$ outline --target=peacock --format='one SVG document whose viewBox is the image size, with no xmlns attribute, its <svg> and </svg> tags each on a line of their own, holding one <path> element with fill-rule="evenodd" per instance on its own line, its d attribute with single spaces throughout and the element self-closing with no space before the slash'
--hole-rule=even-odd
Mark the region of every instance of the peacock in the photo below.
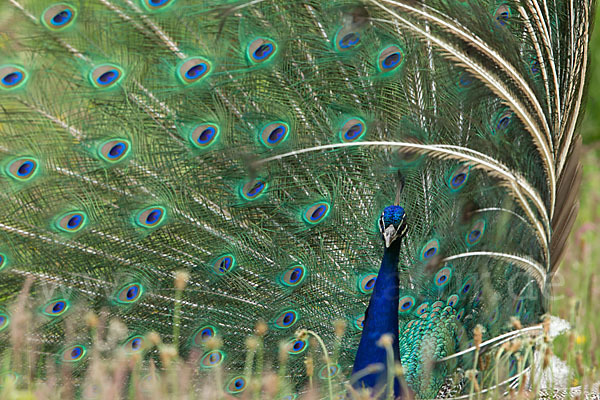
<svg viewBox="0 0 600 400">
<path fill-rule="evenodd" d="M 92 363 L 117 349 L 136 361 L 137 373 L 168 367 L 156 344 L 164 343 L 192 362 L 199 383 L 209 381 L 229 396 L 244 396 L 262 370 L 272 369 L 283 381 L 270 396 L 259 390 L 258 398 L 293 399 L 319 386 L 325 399 L 365 393 L 372 398 L 430 398 L 459 396 L 471 389 L 498 386 L 483 373 L 502 362 L 500 382 L 511 383 L 523 373 L 523 359 L 482 356 L 524 332 L 539 332 L 548 306 L 550 287 L 578 209 L 576 192 L 581 180 L 579 127 L 585 96 L 589 37 L 595 4 L 589 0 L 3 0 L 0 9 L 0 340 L 5 361 L 11 340 L 27 347 L 34 360 L 30 374 L 45 380 L 61 366 L 66 367 L 77 397 L 96 398 L 88 388 Z M 111 345 L 95 349 L 97 317 L 120 321 Z M 15 360 L 2 363 L 3 374 L 18 369 Z M 27 331 L 16 329 L 28 315 Z"/>
</svg>

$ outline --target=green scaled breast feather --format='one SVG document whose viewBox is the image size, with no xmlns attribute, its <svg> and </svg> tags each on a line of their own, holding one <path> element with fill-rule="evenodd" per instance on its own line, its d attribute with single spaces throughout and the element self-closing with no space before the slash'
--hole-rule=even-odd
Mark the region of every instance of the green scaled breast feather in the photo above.
<svg viewBox="0 0 600 400">
<path fill-rule="evenodd" d="M 179 398 L 196 395 L 291 399 L 306 395 L 334 399 L 361 395 L 354 385 L 353 366 L 366 321 L 382 311 L 366 307 L 377 291 L 378 271 L 384 252 L 379 216 L 388 205 L 402 205 L 407 227 L 399 251 L 397 295 L 387 300 L 398 307 L 398 336 L 392 347 L 403 372 L 380 385 L 401 382 L 405 394 L 422 399 L 471 390 L 467 370 L 478 369 L 477 387 L 506 389 L 531 362 L 528 350 L 497 355 L 504 338 L 522 335 L 511 326 L 514 318 L 529 332 L 540 333 L 552 280 L 577 212 L 576 190 L 580 180 L 578 124 L 584 99 L 592 2 L 485 0 L 306 0 L 7 0 L 0 7 L 0 339 L 0 393 L 7 388 L 27 389 L 32 380 L 64 387 L 64 398 L 146 397 Z"/>
</svg>

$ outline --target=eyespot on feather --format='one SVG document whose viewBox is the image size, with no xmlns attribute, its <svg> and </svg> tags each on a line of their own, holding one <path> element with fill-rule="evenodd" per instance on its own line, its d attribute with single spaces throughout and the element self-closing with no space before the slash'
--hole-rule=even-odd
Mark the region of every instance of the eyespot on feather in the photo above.
<svg viewBox="0 0 600 400">
<path fill-rule="evenodd" d="M 361 37 L 360 32 L 351 30 L 351 28 L 343 27 L 337 31 L 334 40 L 335 46 L 335 50 L 340 53 L 349 51 L 357 47 L 360 43 Z"/>
<path fill-rule="evenodd" d="M 249 61 L 253 64 L 262 64 L 267 62 L 272 59 L 276 55 L 277 51 L 277 44 L 272 40 L 268 38 L 260 37 L 262 38 L 257 38 L 248 44 L 246 53 Z"/>
<path fill-rule="evenodd" d="M 447 304 L 447 306 L 453 307 L 457 304 L 459 300 L 459 296 L 455 294 L 454 294 L 450 296 L 449 297 L 446 304 Z"/>
<path fill-rule="evenodd" d="M 126 285 L 121 288 L 116 294 L 115 299 L 118 303 L 123 304 L 131 304 L 137 302 L 141 297 L 144 292 L 144 288 L 141 283 L 134 282 Z"/>
<path fill-rule="evenodd" d="M 88 220 L 87 214 L 82 211 L 72 211 L 59 216 L 55 223 L 55 227 L 61 231 L 67 233 L 74 233 L 79 231 L 84 228 L 87 224 Z"/>
<path fill-rule="evenodd" d="M 135 219 L 136 224 L 141 227 L 146 228 L 153 228 L 157 227 L 163 223 L 165 219 L 167 211 L 164 207 L 160 206 L 154 206 L 146 208 L 138 213 Z"/>
<path fill-rule="evenodd" d="M 337 363 L 333 365 L 326 366 L 328 365 L 326 365 L 321 368 L 319 372 L 319 378 L 324 380 L 329 379 L 334 377 L 339 373 L 340 367 Z"/>
<path fill-rule="evenodd" d="M 399 303 L 399 312 L 402 313 L 406 313 L 410 311 L 413 307 L 415 303 L 415 299 L 411 296 L 404 296 L 400 298 Z"/>
<path fill-rule="evenodd" d="M 448 179 L 447 184 L 451 191 L 456 192 L 463 188 L 466 184 L 468 180 L 470 172 L 470 166 L 466 165 L 461 165 L 454 170 Z"/>
<path fill-rule="evenodd" d="M 363 293 L 367 294 L 372 292 L 375 286 L 375 283 L 377 278 L 377 274 L 375 273 L 370 273 L 359 277 L 359 278 L 357 282 L 358 289 Z"/>
<path fill-rule="evenodd" d="M 363 138 L 367 131 L 367 127 L 365 123 L 362 119 L 358 118 L 351 118 L 344 123 L 339 131 L 339 135 L 342 142 L 348 143 L 358 141 Z"/>
<path fill-rule="evenodd" d="M 201 81 L 211 73 L 212 67 L 211 62 L 202 57 L 193 57 L 185 60 L 180 63 L 177 68 L 177 77 L 184 85 L 189 85 L 197 83 Z"/>
<path fill-rule="evenodd" d="M 229 381 L 229 382 L 226 389 L 228 393 L 234 394 L 243 392 L 245 389 L 247 384 L 246 382 L 246 378 L 243 376 L 237 376 Z"/>
<path fill-rule="evenodd" d="M 302 265 L 298 264 L 292 266 L 285 271 L 280 277 L 281 282 L 285 285 L 291 287 L 295 287 L 299 285 L 304 281 L 306 274 L 306 268 Z"/>
<path fill-rule="evenodd" d="M 200 363 L 203 368 L 213 368 L 217 366 L 223 362 L 225 355 L 222 351 L 218 350 L 213 350 L 204 355 L 201 360 Z"/>
<path fill-rule="evenodd" d="M 288 124 L 284 122 L 278 121 L 270 123 L 261 129 L 259 136 L 260 141 L 265 147 L 269 148 L 273 148 L 279 145 L 285 141 L 288 137 L 290 128 Z"/>
<path fill-rule="evenodd" d="M 108 89 L 117 86 L 122 80 L 124 76 L 124 72 L 122 68 L 115 64 L 102 64 L 92 69 L 89 74 L 89 78 L 92 85 L 98 89 Z"/>
<path fill-rule="evenodd" d="M 364 327 L 364 324 L 365 314 L 362 314 L 354 318 L 353 325 L 357 330 L 362 331 Z"/>
<path fill-rule="evenodd" d="M 290 309 L 281 313 L 276 319 L 274 323 L 274 326 L 279 329 L 286 329 L 291 327 L 297 323 L 298 319 L 298 313 L 294 310 Z"/>
<path fill-rule="evenodd" d="M 390 45 L 382 50 L 379 54 L 377 64 L 379 72 L 386 73 L 390 73 L 396 70 L 403 64 L 404 58 L 404 52 L 399 46 L 395 45 Z"/>
<path fill-rule="evenodd" d="M 288 352 L 289 354 L 296 355 L 303 353 L 308 347 L 308 341 L 304 339 L 294 339 L 290 342 L 290 346 Z"/>
<path fill-rule="evenodd" d="M 65 3 L 59 3 L 49 6 L 42 14 L 41 21 L 46 28 L 52 31 L 60 31 L 65 29 L 72 25 L 76 19 L 77 15 L 77 10 L 72 6 Z"/>
<path fill-rule="evenodd" d="M 61 356 L 60 358 L 62 362 L 75 363 L 80 361 L 87 355 L 87 350 L 85 346 L 79 345 L 75 345 L 66 348 L 61 352 Z"/>
<path fill-rule="evenodd" d="M 57 299 L 46 304 L 42 309 L 42 313 L 48 316 L 53 317 L 57 317 L 65 313 L 69 309 L 70 305 L 65 299 Z"/>
<path fill-rule="evenodd" d="M 467 246 L 473 246 L 479 243 L 483 237 L 485 231 L 486 225 L 484 220 L 477 220 L 473 225 L 469 232 L 466 234 L 465 239 Z"/>
<path fill-rule="evenodd" d="M 146 340 L 145 340 L 143 336 L 139 335 L 135 335 L 131 337 L 124 343 L 124 345 L 123 346 L 127 352 L 132 353 L 134 353 L 143 350 L 145 345 Z"/>
<path fill-rule="evenodd" d="M 230 272 L 235 266 L 236 262 L 235 257 L 231 254 L 225 254 L 218 257 L 213 263 L 213 271 L 218 275 L 224 275 Z"/>
<path fill-rule="evenodd" d="M 0 89 L 5 91 L 14 90 L 24 86 L 28 79 L 28 73 L 24 68 L 17 65 L 7 64 L 0 66 Z"/>
<path fill-rule="evenodd" d="M 38 170 L 38 162 L 34 158 L 28 157 L 22 157 L 14 160 L 7 165 L 6 170 L 7 175 L 15 180 L 23 182 L 31 179 L 37 174 Z"/>
<path fill-rule="evenodd" d="M 10 324 L 10 318 L 8 314 L 2 311 L 0 311 L 0 332 L 1 332 L 7 328 Z"/>
<path fill-rule="evenodd" d="M 421 260 L 427 260 L 431 258 L 437 254 L 439 249 L 439 241 L 436 239 L 431 239 L 422 249 L 420 255 Z"/>
<path fill-rule="evenodd" d="M 500 27 L 503 27 L 507 25 L 509 21 L 512 14 L 511 8 L 507 4 L 503 4 L 498 7 L 494 13 L 494 18 L 496 21 L 496 25 Z"/>
<path fill-rule="evenodd" d="M 304 221 L 312 225 L 318 224 L 324 220 L 328 215 L 330 211 L 330 204 L 324 201 L 322 201 L 314 204 L 309 207 L 304 211 L 303 216 Z"/>
<path fill-rule="evenodd" d="M 159 11 L 163 11 L 172 5 L 177 0 L 140 0 L 144 8 L 149 11 L 155 12 Z"/>
<path fill-rule="evenodd" d="M 452 276 L 452 268 L 449 266 L 445 266 L 438 271 L 434 277 L 434 283 L 437 287 L 442 288 L 446 286 L 449 283 Z"/>
<path fill-rule="evenodd" d="M 217 332 L 216 328 L 211 325 L 205 325 L 200 328 L 194 333 L 193 338 L 193 344 L 196 346 L 200 346 L 204 345 L 207 341 L 216 336 Z"/>
<path fill-rule="evenodd" d="M 206 149 L 216 143 L 219 137 L 220 133 L 220 128 L 217 124 L 213 123 L 203 123 L 195 126 L 191 131 L 189 135 L 189 140 L 192 145 L 197 148 L 202 149 Z"/>
<path fill-rule="evenodd" d="M 257 178 L 245 182 L 244 184 L 240 186 L 240 196 L 246 200 L 251 201 L 256 199 L 262 196 L 266 191 L 268 187 L 268 183 L 261 178 Z"/>
<path fill-rule="evenodd" d="M 98 155 L 105 161 L 112 163 L 116 163 L 123 160 L 127 157 L 129 153 L 131 148 L 131 144 L 129 140 L 121 139 L 112 139 L 102 143 L 98 148 Z"/>
</svg>

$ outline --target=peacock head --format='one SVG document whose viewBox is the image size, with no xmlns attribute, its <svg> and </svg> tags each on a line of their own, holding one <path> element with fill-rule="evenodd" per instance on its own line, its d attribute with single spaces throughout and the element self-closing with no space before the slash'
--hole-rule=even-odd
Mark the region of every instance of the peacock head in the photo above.
<svg viewBox="0 0 600 400">
<path fill-rule="evenodd" d="M 387 249 L 394 241 L 399 240 L 406 234 L 407 230 L 406 215 L 404 209 L 399 206 L 389 206 L 384 209 L 379 221 L 379 228 Z"/>
</svg>

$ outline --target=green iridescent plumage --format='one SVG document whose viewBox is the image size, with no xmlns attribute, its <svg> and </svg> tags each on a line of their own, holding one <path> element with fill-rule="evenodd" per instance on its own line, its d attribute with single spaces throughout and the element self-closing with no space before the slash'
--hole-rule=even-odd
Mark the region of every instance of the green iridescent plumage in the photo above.
<svg viewBox="0 0 600 400">
<path fill-rule="evenodd" d="M 537 324 L 545 311 L 550 282 L 577 211 L 575 193 L 580 177 L 577 128 L 584 91 L 592 3 L 487 1 L 339 0 L 335 1 L 99 0 L 8 0 L 0 5 L 0 116 L 0 343 L 8 342 L 12 307 L 23 284 L 30 285 L 27 305 L 36 314 L 28 340 L 39 344 L 42 359 L 78 365 L 75 375 L 84 376 L 92 338 L 81 315 L 91 310 L 122 321 L 126 329 L 118 344 L 130 352 L 145 351 L 143 369 L 159 357 L 144 335 L 154 331 L 185 355 L 199 352 L 198 367 L 203 374 L 218 366 L 226 372 L 222 389 L 235 394 L 246 389 L 247 339 L 259 321 L 265 321 L 264 360 L 278 369 L 280 342 L 290 343 L 285 391 L 303 392 L 307 381 L 305 357 L 321 350 L 291 340 L 296 329 L 309 329 L 320 336 L 334 360 L 328 367 L 319 356 L 315 374 L 344 383 L 349 378 L 382 253 L 378 219 L 385 206 L 396 203 L 405 209 L 409 228 L 400 250 L 400 353 L 409 386 L 423 399 L 435 396 L 454 370 L 472 368 L 467 356 L 435 361 L 471 347 L 474 327 L 482 325 L 484 341 L 506 332 L 514 315 L 525 325 Z M 333 320 L 346 320 L 348 327 L 341 338 L 335 334 Z M 173 281 L 180 270 L 190 278 L 181 292 Z M 217 334 L 223 340 L 221 349 L 207 349 L 206 341 Z M 45 375 L 45 362 L 39 362 L 39 376 Z"/>
</svg>

